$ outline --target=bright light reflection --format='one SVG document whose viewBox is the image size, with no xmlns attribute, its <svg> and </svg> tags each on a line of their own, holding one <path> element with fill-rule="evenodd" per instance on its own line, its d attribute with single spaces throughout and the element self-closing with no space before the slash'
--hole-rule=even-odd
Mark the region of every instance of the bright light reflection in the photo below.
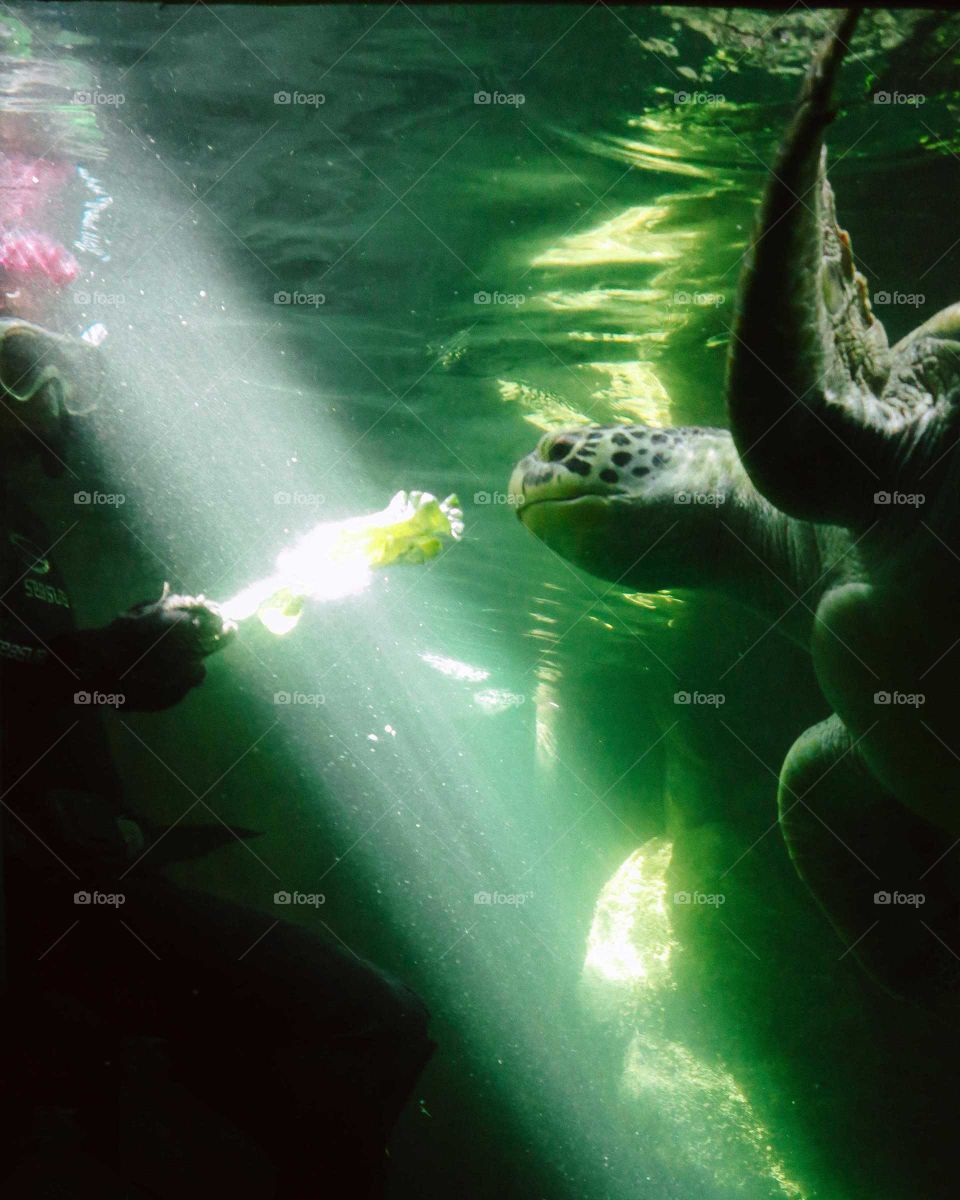
<svg viewBox="0 0 960 1200">
<path fill-rule="evenodd" d="M 772 1151 L 769 1129 L 759 1120 L 746 1095 L 731 1073 L 720 1065 L 711 1065 L 701 1060 L 680 1043 L 650 1037 L 638 1030 L 633 1036 L 627 1052 L 622 1086 L 627 1095 L 644 1104 L 644 1111 L 654 1111 L 672 1133 L 670 1145 L 681 1146 L 686 1159 L 711 1175 L 719 1187 L 743 1189 L 746 1177 L 759 1177 L 774 1185 L 779 1196 L 797 1200 L 806 1194 L 787 1174 L 783 1164 Z"/>
<path fill-rule="evenodd" d="M 590 230 L 565 236 L 559 243 L 533 259 L 532 267 L 583 266 L 605 263 L 655 264 L 676 261 L 690 253 L 698 235 L 690 230 L 658 229 L 672 214 L 670 208 L 664 205 L 633 206 Z"/>
<path fill-rule="evenodd" d="M 753 1110 L 749 1098 L 722 1062 L 701 1060 L 684 1044 L 667 1038 L 663 1032 L 669 995 L 676 989 L 673 966 L 680 944 L 675 935 L 667 891 L 673 844 L 655 837 L 633 852 L 603 889 L 597 903 L 588 939 L 583 979 L 591 1009 L 601 1020 L 613 1015 L 629 1036 L 621 1082 L 622 1091 L 663 1123 L 663 1141 L 692 1164 L 710 1174 L 719 1186 L 741 1188 L 749 1177 L 774 1184 L 778 1195 L 795 1200 L 804 1194 L 771 1149 L 770 1132 Z"/>
<path fill-rule="evenodd" d="M 490 672 L 486 670 L 472 666 L 449 657 L 431 653 L 421 653 L 420 658 L 429 666 L 450 678 L 468 682 L 482 682 L 489 678 Z"/>
<path fill-rule="evenodd" d="M 438 554 L 445 538 L 460 539 L 463 529 L 462 515 L 454 495 L 441 502 L 428 493 L 398 491 L 385 509 L 374 514 L 316 525 L 277 557 L 276 572 L 241 591 L 221 606 L 224 616 L 239 622 L 257 613 L 265 627 L 277 634 L 285 634 L 297 625 L 306 597 L 319 602 L 333 600 L 360 593 L 371 581 L 373 569 L 397 563 L 422 563 Z"/>
<path fill-rule="evenodd" d="M 641 982 L 648 987 L 671 986 L 671 956 L 678 945 L 672 932 L 666 906 L 666 876 L 672 858 L 672 842 L 653 838 L 630 856 L 604 888 L 597 903 L 589 935 L 584 971 L 607 980 Z"/>
<path fill-rule="evenodd" d="M 495 715 L 523 705 L 526 697 L 503 689 L 490 689 L 475 693 L 474 702 L 486 715 Z"/>
</svg>

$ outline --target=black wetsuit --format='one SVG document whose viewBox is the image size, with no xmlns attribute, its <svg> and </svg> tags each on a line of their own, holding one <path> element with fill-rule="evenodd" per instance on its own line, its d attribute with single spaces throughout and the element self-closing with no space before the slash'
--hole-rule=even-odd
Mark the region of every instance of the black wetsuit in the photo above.
<svg viewBox="0 0 960 1200">
<path fill-rule="evenodd" d="M 0 1183 L 19 1150 L 30 1146 L 32 1115 L 41 1110 L 73 1111 L 84 1142 L 97 1156 L 123 1163 L 125 1113 L 117 1091 L 131 1045 L 149 1045 L 176 1086 L 229 1121 L 264 1150 L 278 1174 L 278 1197 L 379 1196 L 386 1137 L 432 1049 L 424 1006 L 408 988 L 333 943 L 286 922 L 272 928 L 265 914 L 177 887 L 140 865 L 125 875 L 131 855 L 121 830 L 122 797 L 94 706 L 73 702 L 90 680 L 76 679 L 56 660 L 74 630 L 68 591 L 46 549 L 52 539 L 8 498 L 0 511 L 0 799 L 3 810 L 7 974 L 0 1091 L 6 1145 L 0 1159 Z M 76 903 L 75 892 L 123 894 L 123 905 Z"/>
</svg>

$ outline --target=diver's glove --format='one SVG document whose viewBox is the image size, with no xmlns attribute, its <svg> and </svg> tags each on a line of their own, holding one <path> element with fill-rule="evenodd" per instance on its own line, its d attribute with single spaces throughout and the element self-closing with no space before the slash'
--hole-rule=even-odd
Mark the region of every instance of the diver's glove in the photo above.
<svg viewBox="0 0 960 1200">
<path fill-rule="evenodd" d="M 116 707 L 133 711 L 158 711 L 174 706 L 202 681 L 206 674 L 202 659 L 226 645 L 236 633 L 236 625 L 222 615 L 216 604 L 204 598 L 172 594 L 167 583 L 159 599 L 138 604 L 101 629 L 71 633 L 53 643 L 51 649 L 77 676 L 75 692 L 96 692 L 117 697 Z"/>
</svg>

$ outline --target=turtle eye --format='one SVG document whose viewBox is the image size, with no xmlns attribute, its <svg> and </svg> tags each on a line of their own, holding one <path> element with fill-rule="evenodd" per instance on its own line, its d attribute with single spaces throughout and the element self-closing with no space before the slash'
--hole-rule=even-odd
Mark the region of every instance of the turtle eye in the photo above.
<svg viewBox="0 0 960 1200">
<path fill-rule="evenodd" d="M 561 439 L 555 442 L 549 446 L 546 457 L 548 462 L 557 462 L 562 460 L 570 453 L 573 448 L 572 443 Z"/>
</svg>

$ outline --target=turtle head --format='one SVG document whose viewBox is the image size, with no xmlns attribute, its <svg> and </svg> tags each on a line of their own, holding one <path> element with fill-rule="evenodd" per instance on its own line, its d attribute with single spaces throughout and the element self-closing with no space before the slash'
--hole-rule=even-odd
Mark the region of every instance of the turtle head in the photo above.
<svg viewBox="0 0 960 1200">
<path fill-rule="evenodd" d="M 741 510 L 754 492 L 740 466 L 730 435 L 722 429 L 691 427 L 664 429 L 633 425 L 565 428 L 545 434 L 533 452 L 517 463 L 509 488 L 521 522 L 556 553 L 600 578 L 648 592 L 669 587 L 719 587 L 736 578 L 745 550 L 731 530 L 740 520 L 731 510 Z"/>
</svg>

